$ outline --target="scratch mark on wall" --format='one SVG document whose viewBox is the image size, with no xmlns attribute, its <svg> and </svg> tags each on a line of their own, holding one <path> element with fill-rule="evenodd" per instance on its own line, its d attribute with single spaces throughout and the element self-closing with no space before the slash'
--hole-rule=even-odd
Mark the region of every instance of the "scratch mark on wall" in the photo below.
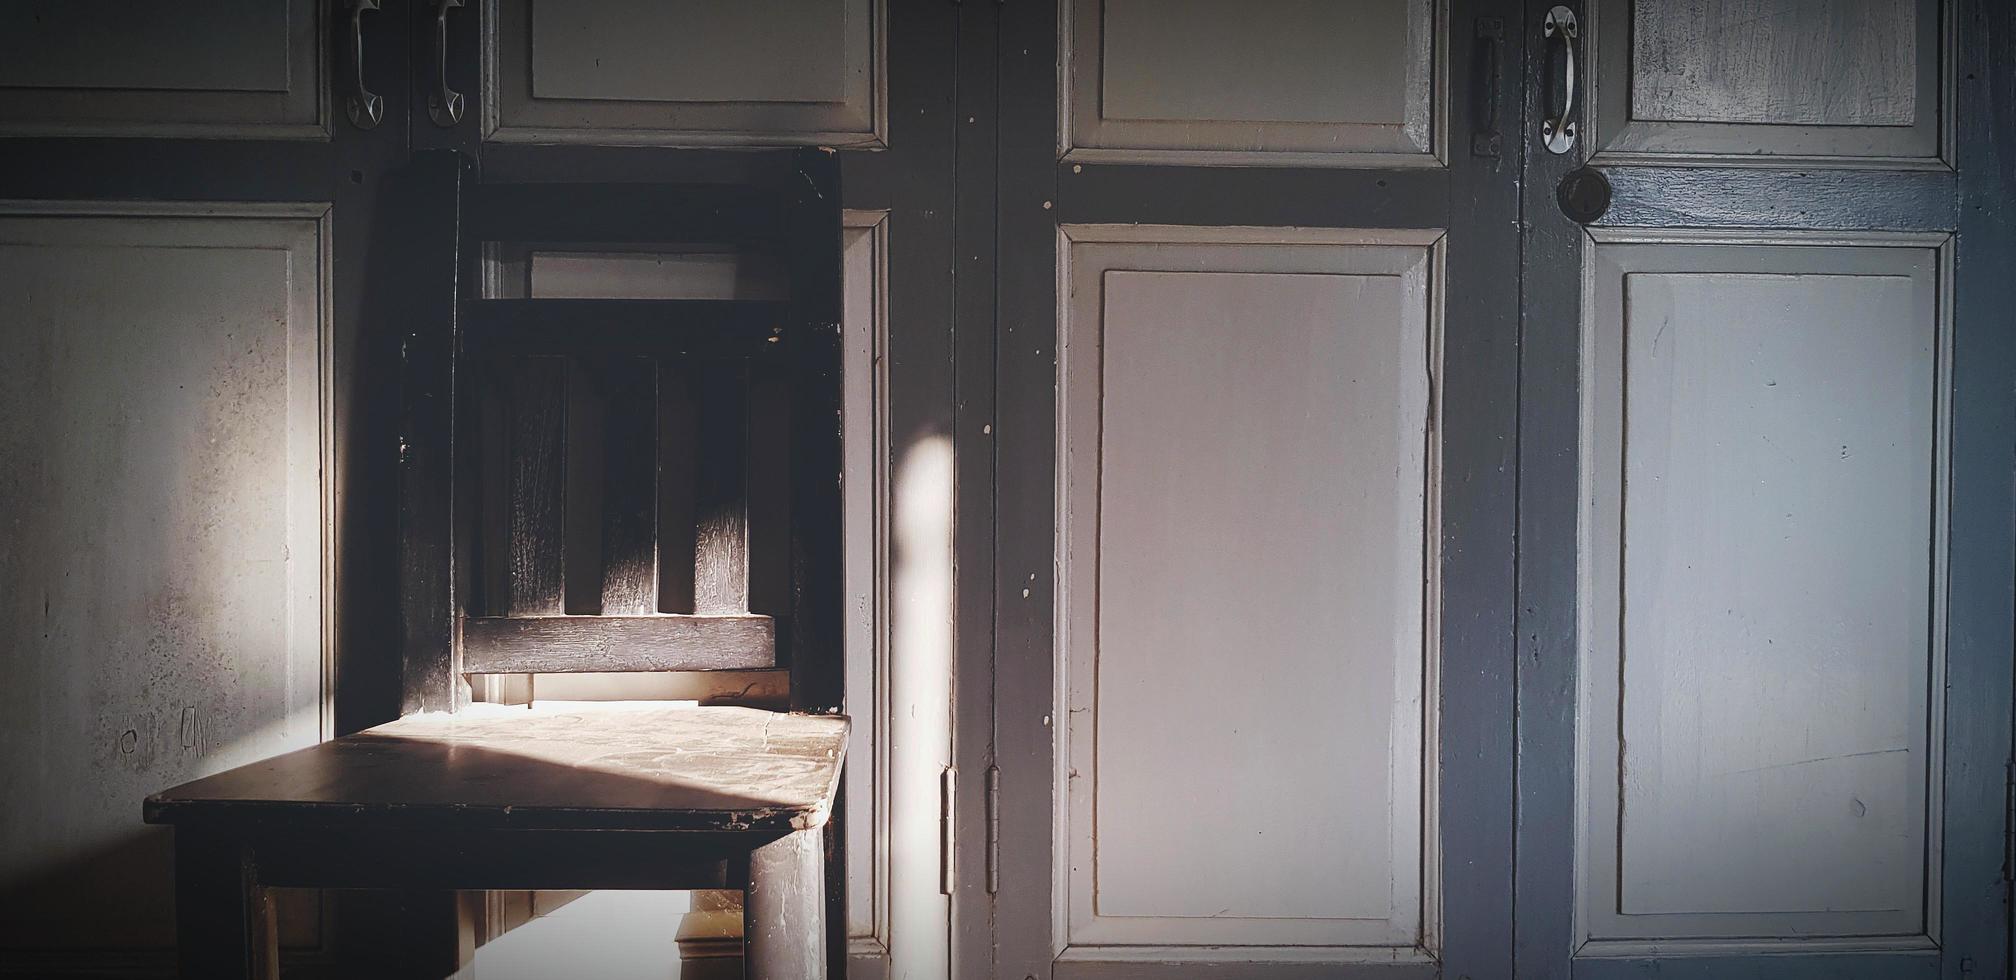
<svg viewBox="0 0 2016 980">
<path fill-rule="evenodd" d="M 1755 773 L 1841 760 L 1871 757 L 1910 752 L 1910 748 L 1900 747 L 1888 749 L 1829 755 L 1749 768 L 1716 772 L 1715 776 L 1730 776 Z"/>
</svg>

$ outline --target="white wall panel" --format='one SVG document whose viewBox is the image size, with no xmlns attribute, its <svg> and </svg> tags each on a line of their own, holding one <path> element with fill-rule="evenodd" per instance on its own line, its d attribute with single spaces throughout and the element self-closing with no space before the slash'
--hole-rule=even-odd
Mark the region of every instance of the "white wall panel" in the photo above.
<svg viewBox="0 0 2016 980">
<path fill-rule="evenodd" d="M 9 680 L 0 689 L 0 785 L 29 807 L 0 823 L 0 949 L 137 948 L 173 945 L 169 833 L 141 825 L 141 799 L 180 782 L 316 743 L 325 733 L 325 437 L 322 420 L 325 293 L 322 224 L 316 217 L 48 217 L 0 215 L 0 353 L 0 649 L 5 651 Z"/>
<path fill-rule="evenodd" d="M 1271 232 L 1214 242 L 1208 229 L 1157 242 L 1153 230 L 1122 230 L 1105 242 L 1091 229 L 1072 232 L 1062 372 L 1064 563 L 1059 591 L 1069 709 L 1060 797 L 1069 800 L 1058 872 L 1070 946 L 1157 945 L 1189 949 L 1205 946 L 1412 947 L 1423 931 L 1425 693 L 1433 311 L 1431 240 Z"/>
<path fill-rule="evenodd" d="M 1937 250 L 1919 247 L 1671 244 L 1597 244 L 1587 351 L 1590 447 L 1585 535 L 1584 911 L 1587 934 L 1599 939 L 1924 935 L 1928 927 L 1933 686 L 1940 650 L 1935 641 L 1941 352 Z"/>
</svg>

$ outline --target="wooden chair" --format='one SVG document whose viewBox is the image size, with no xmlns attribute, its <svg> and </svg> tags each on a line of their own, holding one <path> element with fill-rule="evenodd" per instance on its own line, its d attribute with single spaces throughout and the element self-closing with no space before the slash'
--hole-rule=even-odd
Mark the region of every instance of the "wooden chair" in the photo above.
<svg viewBox="0 0 2016 980">
<path fill-rule="evenodd" d="M 836 795 L 848 723 L 840 716 L 839 218 L 836 167 L 829 154 L 801 151 L 784 157 L 776 185 L 479 185 L 454 153 L 417 154 L 412 199 L 436 213 L 420 222 L 413 321 L 405 341 L 399 499 L 405 716 L 391 723 L 170 789 L 145 801 L 146 820 L 175 827 L 180 956 L 185 977 L 275 976 L 277 951 L 267 887 L 445 889 L 746 888 L 746 969 L 751 978 L 823 977 L 827 969 L 825 828 Z M 478 247 L 489 242 L 727 243 L 779 259 L 792 284 L 788 302 L 472 299 Z M 471 703 L 470 675 L 767 668 L 790 667 L 792 711 L 634 704 L 553 709 Z M 767 503 L 752 526 L 752 498 Z"/>
</svg>

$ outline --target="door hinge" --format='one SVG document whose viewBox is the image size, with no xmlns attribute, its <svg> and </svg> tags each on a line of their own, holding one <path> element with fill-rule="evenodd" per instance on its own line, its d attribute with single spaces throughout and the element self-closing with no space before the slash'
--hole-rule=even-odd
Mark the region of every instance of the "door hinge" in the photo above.
<svg viewBox="0 0 2016 980">
<path fill-rule="evenodd" d="M 996 894 L 999 890 L 1000 800 L 1000 772 L 998 767 L 990 766 L 986 773 L 986 889 L 988 894 Z"/>
<path fill-rule="evenodd" d="M 956 877 L 955 870 L 956 840 L 955 836 L 956 818 L 956 767 L 947 766 L 941 772 L 941 895 L 952 896 Z"/>
<path fill-rule="evenodd" d="M 2004 856 L 2001 875 L 2005 886 L 2016 880 L 2016 758 L 2005 763 L 2005 797 Z"/>
</svg>

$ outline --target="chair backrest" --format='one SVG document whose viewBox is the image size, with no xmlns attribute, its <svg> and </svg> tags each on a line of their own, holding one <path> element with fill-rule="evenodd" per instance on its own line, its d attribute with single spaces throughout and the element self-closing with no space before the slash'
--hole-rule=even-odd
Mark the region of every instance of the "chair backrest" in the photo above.
<svg viewBox="0 0 2016 980">
<path fill-rule="evenodd" d="M 453 189 L 452 290 L 430 335 L 422 322 L 406 340 L 401 486 L 405 710 L 453 710 L 469 700 L 469 675 L 789 668 L 794 709 L 837 709 L 840 671 L 840 227 L 836 166 L 830 154 L 798 150 L 770 160 L 772 179 L 740 184 L 479 184 L 459 159 L 420 161 Z M 483 299 L 470 296 L 481 249 L 497 244 L 722 245 L 769 258 L 789 279 L 788 300 Z"/>
</svg>

